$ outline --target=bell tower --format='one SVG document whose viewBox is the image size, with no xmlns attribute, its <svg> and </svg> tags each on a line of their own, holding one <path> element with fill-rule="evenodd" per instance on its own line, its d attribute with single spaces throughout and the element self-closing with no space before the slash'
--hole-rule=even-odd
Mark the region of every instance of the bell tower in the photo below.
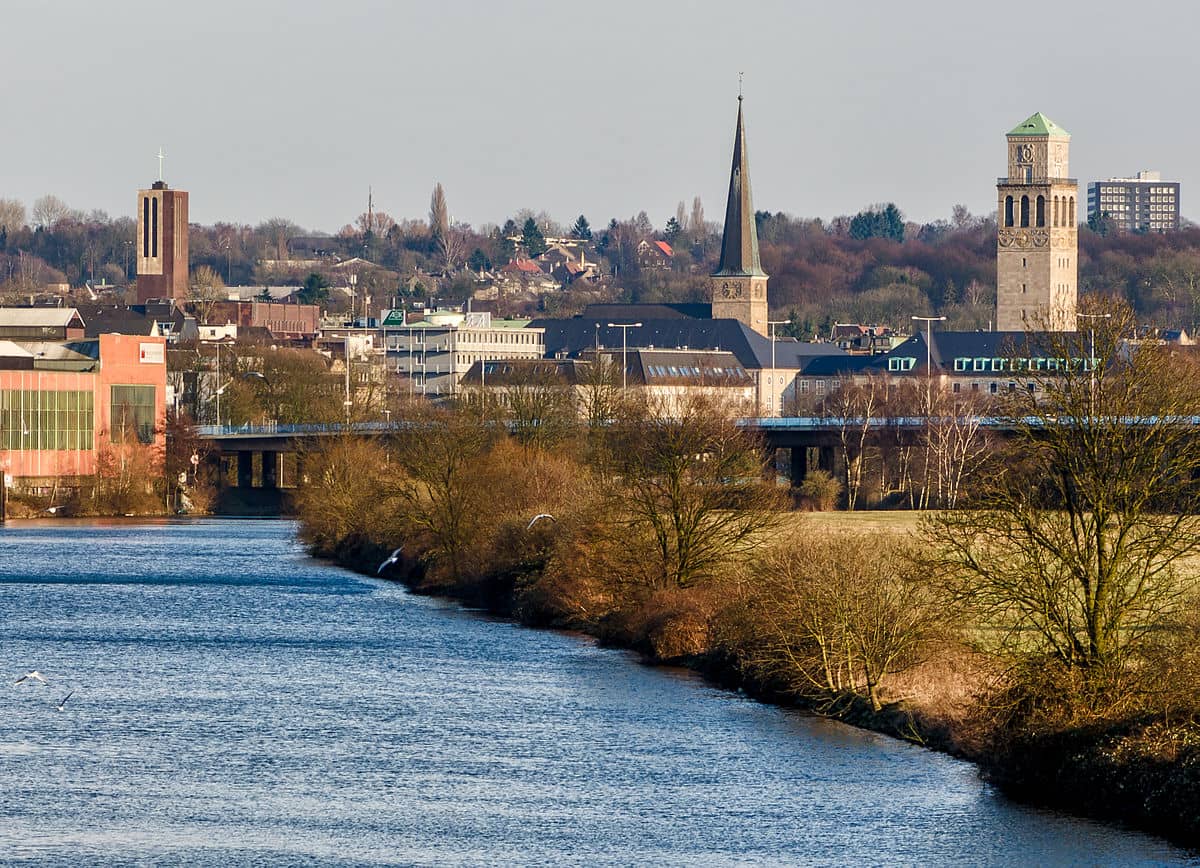
<svg viewBox="0 0 1200 868">
<path fill-rule="evenodd" d="M 1070 135 L 1039 111 L 1007 133 L 1008 161 L 1007 177 L 998 179 L 997 300 L 997 331 L 1047 330 L 1052 331 L 1073 331 L 1076 327 L 1077 278 L 1077 181 L 1068 177 Z"/>
<path fill-rule="evenodd" d="M 137 259 L 136 303 L 142 304 L 152 299 L 170 298 L 182 304 L 188 297 L 189 279 L 188 206 L 188 192 L 170 189 L 162 178 L 162 165 L 165 155 L 159 150 L 159 178 L 149 188 L 138 191 L 137 208 L 137 233 L 136 237 Z"/>
<path fill-rule="evenodd" d="M 742 108 L 742 97 L 739 93 L 737 121 L 727 207 L 725 217 L 720 261 L 717 270 L 710 278 L 712 297 L 712 318 L 717 319 L 737 319 L 766 336 L 768 328 L 767 285 L 768 276 L 761 268 L 756 226 L 754 218 Z"/>
</svg>

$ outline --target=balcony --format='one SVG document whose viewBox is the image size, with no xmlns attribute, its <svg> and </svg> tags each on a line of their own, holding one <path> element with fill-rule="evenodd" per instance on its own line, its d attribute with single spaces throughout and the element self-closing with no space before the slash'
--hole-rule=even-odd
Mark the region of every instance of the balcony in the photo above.
<svg viewBox="0 0 1200 868">
<path fill-rule="evenodd" d="M 1078 187 L 1079 181 L 1074 178 L 1040 178 L 1035 176 L 1032 180 L 1027 182 L 1019 179 L 1011 179 L 1007 177 L 1000 177 L 996 180 L 998 185 L 1018 186 L 1039 185 L 1050 183 L 1055 184 L 1065 184 Z"/>
</svg>

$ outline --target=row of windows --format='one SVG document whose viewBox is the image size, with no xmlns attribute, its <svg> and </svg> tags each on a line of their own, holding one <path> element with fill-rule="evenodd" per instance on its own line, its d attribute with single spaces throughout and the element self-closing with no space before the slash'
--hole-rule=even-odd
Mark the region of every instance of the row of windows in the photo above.
<svg viewBox="0 0 1200 868">
<path fill-rule="evenodd" d="M 1011 194 L 1005 198 L 1004 211 L 1004 226 L 1009 227 L 1016 225 L 1025 228 L 1031 227 L 1031 201 L 1029 195 L 1022 195 L 1018 202 Z M 1054 196 L 1052 203 L 1052 226 L 1057 227 L 1073 226 L 1076 222 L 1076 210 L 1075 197 Z M 1034 226 L 1043 228 L 1047 226 L 1046 199 L 1045 195 L 1039 195 L 1033 200 L 1034 212 Z"/>
<path fill-rule="evenodd" d="M 94 420 L 94 399 L 91 391 L 75 390 L 46 391 L 30 390 L 0 390 L 0 449 L 25 451 L 44 450 L 91 450 L 93 446 Z"/>
</svg>

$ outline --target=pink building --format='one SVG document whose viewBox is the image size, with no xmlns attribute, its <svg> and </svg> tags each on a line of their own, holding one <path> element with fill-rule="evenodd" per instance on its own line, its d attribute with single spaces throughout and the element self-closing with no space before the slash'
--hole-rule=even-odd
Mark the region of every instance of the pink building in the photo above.
<svg viewBox="0 0 1200 868">
<path fill-rule="evenodd" d="M 97 473 L 103 453 L 118 444 L 143 444 L 161 456 L 165 448 L 166 394 L 165 338 L 130 335 L 104 334 L 95 339 L 64 342 L 17 342 L 0 340 L 0 467 L 15 487 L 38 488 L 58 481 L 68 483 Z"/>
</svg>

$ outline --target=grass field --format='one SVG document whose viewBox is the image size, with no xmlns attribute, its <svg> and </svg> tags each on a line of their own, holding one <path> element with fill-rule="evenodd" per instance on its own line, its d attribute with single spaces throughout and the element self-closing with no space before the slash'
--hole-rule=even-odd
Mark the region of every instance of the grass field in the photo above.
<svg viewBox="0 0 1200 868">
<path fill-rule="evenodd" d="M 840 512 L 836 511 L 822 512 L 794 513 L 789 519 L 818 531 L 827 530 L 867 533 L 878 532 L 912 533 L 916 531 L 919 521 L 924 513 L 915 511 L 879 511 Z"/>
</svg>

